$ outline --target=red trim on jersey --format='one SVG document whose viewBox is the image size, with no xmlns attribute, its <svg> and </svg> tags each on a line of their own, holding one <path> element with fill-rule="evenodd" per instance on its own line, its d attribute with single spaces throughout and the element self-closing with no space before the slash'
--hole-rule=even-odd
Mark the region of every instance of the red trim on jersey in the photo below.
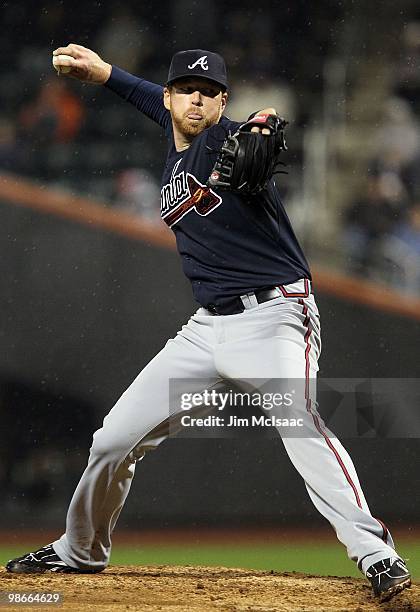
<svg viewBox="0 0 420 612">
<path fill-rule="evenodd" d="M 305 394 L 307 411 L 311 414 L 316 428 L 324 438 L 328 446 L 335 456 L 346 478 L 354 493 L 358 506 L 362 508 L 360 497 L 356 487 L 346 467 L 337 450 L 333 445 L 327 434 L 323 430 L 319 422 L 317 415 L 314 415 L 311 409 L 311 400 L 309 396 L 309 378 L 310 368 L 309 355 L 311 347 L 310 340 L 309 342 L 311 331 L 310 322 L 308 314 L 308 309 L 303 300 L 299 300 L 299 302 L 303 307 L 303 313 L 305 317 L 304 326 L 308 328 L 304 339 L 306 344 L 305 355 Z"/>
<path fill-rule="evenodd" d="M 309 282 L 307 278 L 304 279 L 304 283 L 305 291 L 303 292 L 299 292 L 289 293 L 282 284 L 278 286 L 284 297 L 308 297 L 309 295 Z"/>
</svg>

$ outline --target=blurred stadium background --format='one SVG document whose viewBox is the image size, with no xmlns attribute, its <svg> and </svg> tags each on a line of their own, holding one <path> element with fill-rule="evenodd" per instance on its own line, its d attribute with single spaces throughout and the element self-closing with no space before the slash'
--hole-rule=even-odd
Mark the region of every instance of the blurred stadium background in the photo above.
<svg viewBox="0 0 420 612">
<path fill-rule="evenodd" d="M 227 114 L 238 121 L 261 106 L 274 105 L 288 120 L 289 168 L 282 185 L 287 209 L 313 268 L 323 328 L 322 376 L 418 378 L 420 327 L 420 11 L 415 1 L 388 2 L 363 0 L 271 2 L 204 0 L 146 2 L 83 2 L 3 3 L 1 8 L 0 69 L 0 266 L 2 297 L 0 301 L 0 400 L 1 422 L 0 467 L 0 561 L 30 545 L 41 545 L 61 532 L 69 499 L 87 460 L 91 436 L 122 391 L 195 309 L 187 281 L 183 278 L 170 233 L 159 222 L 159 183 L 166 147 L 157 127 L 107 90 L 56 77 L 51 64 L 52 49 L 71 41 L 96 50 L 108 61 L 155 82 L 164 83 L 172 53 L 183 48 L 210 48 L 224 54 L 230 75 L 231 96 Z M 263 434 L 246 437 L 170 440 L 139 464 L 134 485 L 118 524 L 114 562 L 209 563 L 344 574 L 355 571 L 306 497 L 303 483 L 290 465 L 279 440 Z M 369 437 L 343 440 L 353 456 L 372 509 L 399 537 L 400 547 L 419 577 L 419 440 Z"/>
</svg>

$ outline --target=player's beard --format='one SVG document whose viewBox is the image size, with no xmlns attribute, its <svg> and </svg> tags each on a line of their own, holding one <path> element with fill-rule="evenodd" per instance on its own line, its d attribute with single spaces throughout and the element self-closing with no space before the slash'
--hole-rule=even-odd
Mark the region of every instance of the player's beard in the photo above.
<svg viewBox="0 0 420 612">
<path fill-rule="evenodd" d="M 203 131 L 215 123 L 209 119 L 204 117 L 199 121 L 192 121 L 187 117 L 188 113 L 183 116 L 174 116 L 172 117 L 175 124 L 178 129 L 185 137 L 189 138 L 193 138 L 198 135 Z M 188 111 L 191 112 L 197 112 L 195 111 Z"/>
</svg>

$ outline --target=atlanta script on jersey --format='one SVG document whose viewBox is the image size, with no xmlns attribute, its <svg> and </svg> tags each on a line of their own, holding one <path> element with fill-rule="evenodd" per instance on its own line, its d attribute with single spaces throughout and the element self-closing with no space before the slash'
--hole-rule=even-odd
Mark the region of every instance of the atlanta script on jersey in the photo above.
<svg viewBox="0 0 420 612">
<path fill-rule="evenodd" d="M 180 159 L 174 166 L 169 183 L 162 186 L 161 195 L 161 214 L 164 221 L 171 227 L 186 215 L 193 210 L 198 214 L 203 216 L 208 214 L 216 208 L 222 202 L 222 198 L 208 187 L 200 183 L 191 173 L 182 171 L 178 173 L 177 169 L 181 161 Z"/>
</svg>

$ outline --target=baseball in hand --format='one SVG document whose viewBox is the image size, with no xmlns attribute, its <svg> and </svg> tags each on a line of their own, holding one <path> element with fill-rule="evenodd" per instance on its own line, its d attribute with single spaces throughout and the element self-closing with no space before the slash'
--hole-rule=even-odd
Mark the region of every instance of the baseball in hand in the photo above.
<svg viewBox="0 0 420 612">
<path fill-rule="evenodd" d="M 54 67 L 58 73 L 67 73 L 71 71 L 73 66 L 61 65 L 62 60 L 71 60 L 75 59 L 68 55 L 62 54 L 54 56 L 53 57 L 52 62 Z"/>
</svg>

